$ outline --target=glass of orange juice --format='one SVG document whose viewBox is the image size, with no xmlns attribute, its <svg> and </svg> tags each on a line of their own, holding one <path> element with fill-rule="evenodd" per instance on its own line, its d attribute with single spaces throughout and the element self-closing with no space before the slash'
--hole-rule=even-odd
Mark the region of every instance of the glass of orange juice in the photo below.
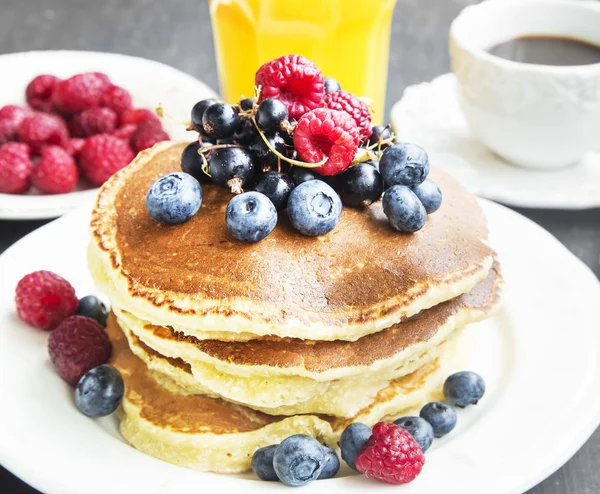
<svg viewBox="0 0 600 494">
<path fill-rule="evenodd" d="M 238 101 L 242 96 L 252 96 L 254 89 L 254 74 L 262 64 L 280 56 L 293 53 L 303 55 L 313 60 L 322 71 L 324 76 L 331 76 L 338 80 L 344 90 L 372 100 L 373 121 L 380 124 L 383 120 L 389 49 L 391 19 L 396 0 L 209 0 L 218 68 L 222 95 L 230 103 Z"/>
</svg>

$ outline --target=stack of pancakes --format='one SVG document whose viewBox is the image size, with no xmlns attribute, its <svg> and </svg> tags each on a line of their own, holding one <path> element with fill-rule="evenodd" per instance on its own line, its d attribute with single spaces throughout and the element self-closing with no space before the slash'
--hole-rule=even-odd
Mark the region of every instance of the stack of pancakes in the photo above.
<svg viewBox="0 0 600 494">
<path fill-rule="evenodd" d="M 437 397 L 453 363 L 460 331 L 467 325 L 487 318 L 499 307 L 502 279 L 487 240 L 486 224 L 476 200 L 448 176 L 435 169 L 431 176 L 443 192 L 444 202 L 419 233 L 403 235 L 390 228 L 379 202 L 364 211 L 345 208 L 338 226 L 328 236 L 306 237 L 293 230 L 283 212 L 273 233 L 257 244 L 245 244 L 232 239 L 225 226 L 225 210 L 231 195 L 223 189 L 203 183 L 203 204 L 197 215 L 181 225 L 157 224 L 146 212 L 145 197 L 150 184 L 167 173 L 179 170 L 184 143 L 164 142 L 143 153 L 102 187 L 92 216 L 89 266 L 97 285 L 110 299 L 113 311 L 107 328 L 114 346 L 112 362 L 122 373 L 127 387 L 121 412 L 121 432 L 134 447 L 167 461 L 199 470 L 238 472 L 249 469 L 253 451 L 297 433 L 306 433 L 333 445 L 347 424 L 356 420 L 370 424 L 393 417 Z"/>
</svg>

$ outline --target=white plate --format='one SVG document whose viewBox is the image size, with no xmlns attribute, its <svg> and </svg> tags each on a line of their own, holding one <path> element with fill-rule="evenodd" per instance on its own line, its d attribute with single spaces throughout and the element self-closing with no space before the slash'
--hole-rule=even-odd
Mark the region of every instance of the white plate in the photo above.
<svg viewBox="0 0 600 494">
<path fill-rule="evenodd" d="M 454 74 L 445 74 L 430 82 L 408 87 L 401 100 L 394 105 L 391 112 L 391 123 L 400 140 L 417 143 L 424 147 L 435 164 L 444 168 L 458 178 L 476 194 L 494 200 L 519 207 L 569 209 L 573 210 L 600 207 L 600 152 L 588 154 L 579 164 L 558 170 L 534 170 L 522 168 L 511 164 L 496 155 L 471 136 L 468 126 L 459 107 L 457 96 L 457 82 Z M 600 131 L 598 137 L 600 147 Z"/>
<path fill-rule="evenodd" d="M 501 206 L 483 201 L 491 233 L 491 243 L 500 256 L 507 282 L 505 308 L 497 317 L 472 329 L 475 349 L 466 367 L 481 373 L 487 381 L 487 393 L 480 405 L 459 411 L 459 425 L 448 437 L 434 442 L 422 474 L 414 483 L 397 490 L 404 493 L 491 494 L 521 493 L 552 473 L 569 459 L 592 433 L 600 421 L 600 312 L 600 284 L 593 274 L 546 231 L 525 218 Z M 0 463 L 30 484 L 48 494 L 83 493 L 162 494 L 196 492 L 290 492 L 284 485 L 253 480 L 251 476 L 229 476 L 194 472 L 159 461 L 132 448 L 119 437 L 114 416 L 94 421 L 80 414 L 73 405 L 72 391 L 53 371 L 46 352 L 47 334 L 20 323 L 14 311 L 14 289 L 20 277 L 36 269 L 50 269 L 71 280 L 80 296 L 94 291 L 85 263 L 88 211 L 79 210 L 35 231 L 0 256 L 0 387 L 2 399 L 0 414 Z M 311 484 L 301 492 L 389 492 L 386 486 L 353 474 Z"/>
<path fill-rule="evenodd" d="M 134 107 L 154 109 L 161 102 L 166 112 L 175 120 L 163 119 L 163 126 L 172 138 L 178 140 L 194 140 L 194 134 L 186 131 L 182 122 L 189 121 L 190 110 L 194 103 L 202 99 L 215 96 L 215 92 L 197 79 L 174 68 L 161 63 L 141 58 L 109 53 L 76 51 L 33 51 L 0 56 L 0 107 L 9 104 L 25 104 L 24 92 L 27 85 L 35 76 L 46 73 L 65 78 L 78 73 L 90 71 L 98 71 L 106 73 L 114 84 L 124 87 L 132 94 Z M 77 190 L 68 194 L 44 195 L 32 193 L 24 195 L 0 194 L 0 219 L 42 219 L 60 216 L 91 200 L 97 193 L 97 188 L 79 186 Z"/>
</svg>

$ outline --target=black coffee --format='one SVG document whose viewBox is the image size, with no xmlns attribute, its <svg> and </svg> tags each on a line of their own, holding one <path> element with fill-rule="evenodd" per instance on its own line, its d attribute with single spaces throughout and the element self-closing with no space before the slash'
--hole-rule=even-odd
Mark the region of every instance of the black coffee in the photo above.
<svg viewBox="0 0 600 494">
<path fill-rule="evenodd" d="M 489 49 L 489 53 L 502 58 L 518 62 L 546 65 L 565 66 L 584 65 L 600 63 L 600 46 L 595 45 L 578 39 L 564 37 L 536 36 L 521 37 L 497 45 Z"/>
</svg>

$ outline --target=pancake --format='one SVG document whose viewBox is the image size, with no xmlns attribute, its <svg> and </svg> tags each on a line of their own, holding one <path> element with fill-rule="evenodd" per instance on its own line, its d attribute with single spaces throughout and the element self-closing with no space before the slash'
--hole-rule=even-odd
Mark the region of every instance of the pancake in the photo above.
<svg viewBox="0 0 600 494">
<path fill-rule="evenodd" d="M 318 237 L 306 237 L 293 230 L 285 213 L 280 213 L 277 227 L 266 239 L 255 244 L 245 244 L 234 240 L 225 227 L 225 209 L 231 196 L 225 189 L 203 183 L 203 204 L 198 214 L 182 225 L 163 225 L 152 220 L 145 208 L 145 196 L 150 185 L 162 175 L 179 169 L 180 155 L 186 143 L 164 142 L 144 151 L 128 166 L 113 176 L 102 188 L 92 215 L 90 257 L 91 270 L 97 284 L 110 298 L 113 306 L 160 326 L 169 326 L 187 335 L 224 341 L 242 341 L 267 335 L 315 340 L 354 340 L 389 327 L 421 311 L 467 292 L 486 276 L 492 264 L 492 252 L 486 243 L 487 231 L 483 215 L 474 197 L 441 170 L 434 169 L 430 175 L 443 191 L 444 199 L 441 209 L 429 216 L 425 228 L 414 234 L 400 234 L 391 228 L 378 202 L 365 210 L 344 209 L 338 226 L 329 234 Z"/>
<path fill-rule="evenodd" d="M 285 438 L 298 433 L 308 434 L 334 447 L 345 426 L 351 421 L 359 421 L 372 425 L 384 417 L 395 418 L 408 409 L 419 407 L 426 402 L 439 398 L 441 386 L 446 376 L 456 369 L 452 362 L 454 355 L 450 348 L 439 358 L 410 375 L 395 381 L 377 395 L 372 403 L 350 420 L 341 420 L 319 415 L 301 415 L 290 417 L 278 417 L 265 414 L 215 398 L 186 394 L 176 383 L 166 376 L 156 379 L 141 360 L 132 353 L 115 317 L 111 314 L 106 329 L 113 344 L 113 355 L 110 363 L 120 370 L 125 382 L 125 395 L 119 412 L 121 432 L 127 441 L 142 452 L 176 465 L 198 470 L 225 473 L 240 473 L 250 469 L 252 455 L 257 448 L 281 442 Z M 173 368 L 186 373 L 183 367 L 173 363 Z"/>
<path fill-rule="evenodd" d="M 468 293 L 430 309 L 415 318 L 378 333 L 366 336 L 355 342 L 338 341 L 320 342 L 314 341 L 270 338 L 243 343 L 201 340 L 175 333 L 172 329 L 141 322 L 127 313 L 115 309 L 119 323 L 125 331 L 134 352 L 152 369 L 168 374 L 163 360 L 153 361 L 151 352 L 182 360 L 190 370 L 184 386 L 190 392 L 214 395 L 274 415 L 289 415 L 301 413 L 319 413 L 345 417 L 352 416 L 369 403 L 376 394 L 392 380 L 411 373 L 438 357 L 441 345 L 466 325 L 489 317 L 500 305 L 502 280 L 497 264 L 485 279 Z M 150 350 L 141 352 L 134 349 L 141 346 Z"/>
</svg>

